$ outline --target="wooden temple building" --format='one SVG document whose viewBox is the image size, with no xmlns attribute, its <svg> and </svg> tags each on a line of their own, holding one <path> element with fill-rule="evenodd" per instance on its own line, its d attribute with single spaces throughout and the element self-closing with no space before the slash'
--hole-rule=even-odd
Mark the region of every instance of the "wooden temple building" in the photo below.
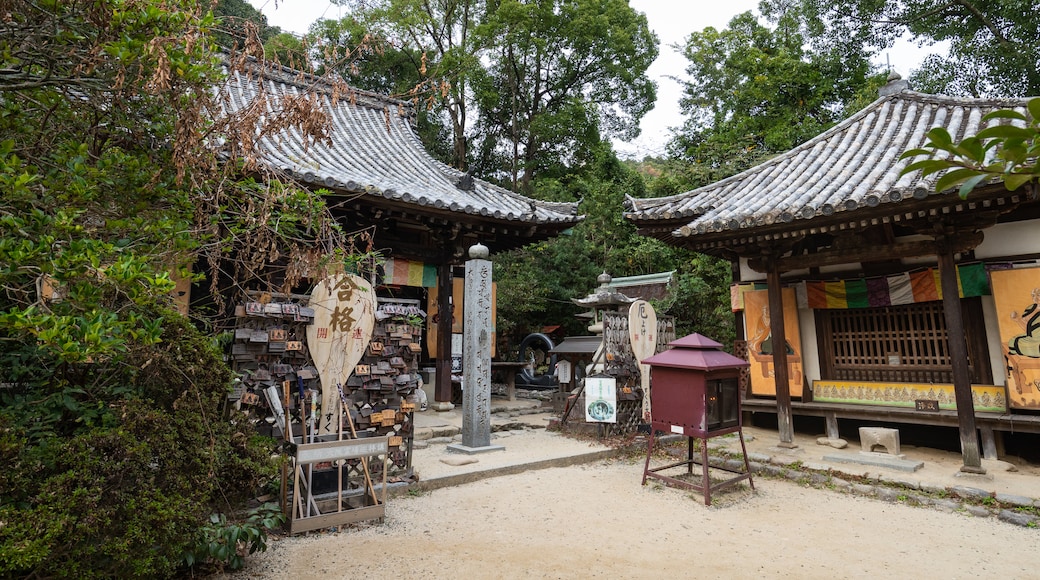
<svg viewBox="0 0 1040 580">
<path fill-rule="evenodd" d="M 746 388 L 745 411 L 776 413 L 781 445 L 792 445 L 794 416 L 824 417 L 829 437 L 838 437 L 838 419 L 957 427 L 966 472 L 982 472 L 980 447 L 987 459 L 1001 455 L 1006 433 L 1040 433 L 1040 282 L 1040 204 L 1029 186 L 1011 192 L 1001 182 L 981 186 L 962 199 L 956 189 L 935 192 L 937 175 L 901 174 L 913 160 L 899 158 L 905 151 L 922 147 L 931 128 L 944 126 L 957 141 L 987 126 L 982 116 L 999 109 L 1014 109 L 1026 115 L 1025 99 L 995 100 L 956 98 L 914 92 L 894 74 L 878 99 L 845 121 L 801 145 L 737 175 L 682 194 L 650 199 L 629 198 L 626 216 L 643 233 L 674 245 L 730 260 L 733 266 L 732 306 L 737 318 L 737 353 L 752 362 Z"/>
<path fill-rule="evenodd" d="M 288 176 L 315 190 L 324 189 L 329 207 L 347 232 L 371 230 L 375 246 L 387 259 L 382 278 L 376 280 L 377 294 L 415 297 L 431 314 L 423 352 L 436 362 L 436 401 L 451 402 L 451 366 L 452 316 L 434 316 L 432 311 L 451 312 L 454 291 L 455 318 L 461 321 L 461 279 L 453 283 L 453 267 L 463 264 L 466 249 L 478 242 L 488 247 L 493 254 L 552 237 L 580 222 L 576 203 L 553 203 L 530 199 L 438 162 L 424 149 L 415 131 L 415 109 L 412 103 L 331 84 L 320 78 L 270 64 L 248 73 L 232 72 L 226 88 L 228 106 L 236 111 L 261 101 L 270 112 L 292 99 L 317 99 L 329 118 L 329 142 L 308 142 L 292 127 L 262 136 L 256 152 L 260 162 L 280 175 Z"/>
</svg>

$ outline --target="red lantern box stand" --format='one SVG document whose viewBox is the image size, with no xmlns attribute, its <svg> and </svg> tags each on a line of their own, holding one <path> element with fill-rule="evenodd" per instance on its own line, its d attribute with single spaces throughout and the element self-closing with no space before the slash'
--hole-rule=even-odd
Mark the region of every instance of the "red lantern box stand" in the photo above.
<svg viewBox="0 0 1040 580">
<path fill-rule="evenodd" d="M 672 485 L 703 492 L 705 505 L 710 505 L 712 492 L 745 480 L 754 490 L 741 422 L 739 383 L 739 369 L 748 366 L 748 362 L 721 351 L 720 344 L 699 334 L 693 334 L 670 343 L 671 349 L 644 360 L 652 369 L 650 394 L 652 413 L 651 428 L 642 484 L 650 477 L 661 480 Z M 708 439 L 731 433 L 738 433 L 744 458 L 744 472 L 719 467 L 710 468 L 708 460 Z M 650 462 L 657 432 L 685 435 L 688 441 L 687 456 L 685 460 L 658 467 L 650 468 Z M 692 476 L 694 461 L 693 438 L 701 439 L 700 463 L 702 475 L 700 484 L 664 475 L 658 472 L 684 466 L 688 475 Z M 735 477 L 712 483 L 709 476 L 709 469 L 731 473 Z"/>
</svg>

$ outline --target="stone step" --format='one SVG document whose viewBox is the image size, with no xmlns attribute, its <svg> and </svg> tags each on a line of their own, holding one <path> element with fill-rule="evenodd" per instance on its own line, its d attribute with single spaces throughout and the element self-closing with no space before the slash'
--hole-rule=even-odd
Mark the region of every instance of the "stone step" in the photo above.
<svg viewBox="0 0 1040 580">
<path fill-rule="evenodd" d="M 508 412 L 491 412 L 491 433 L 509 431 L 531 429 L 543 429 L 547 426 L 552 415 L 543 408 L 537 407 L 526 409 L 509 408 Z M 416 428 L 414 435 L 415 441 L 422 441 L 434 439 L 450 439 L 461 433 L 461 426 L 447 424 L 443 425 Z M 541 417 L 533 417 L 538 414 Z"/>
<path fill-rule="evenodd" d="M 507 413 L 534 413 L 543 412 L 547 409 L 539 402 L 535 401 L 515 401 L 511 402 L 501 401 L 492 401 L 490 405 L 490 411 L 492 415 Z"/>
</svg>

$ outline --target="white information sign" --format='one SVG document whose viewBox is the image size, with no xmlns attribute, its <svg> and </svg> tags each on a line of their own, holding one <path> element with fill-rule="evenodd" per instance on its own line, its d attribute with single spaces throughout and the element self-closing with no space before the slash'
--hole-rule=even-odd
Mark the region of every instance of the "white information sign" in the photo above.
<svg viewBox="0 0 1040 580">
<path fill-rule="evenodd" d="M 609 423 L 617 423 L 616 379 L 612 377 L 585 377 L 585 406 L 586 422 Z"/>
<path fill-rule="evenodd" d="M 572 366 L 570 361 L 562 360 L 557 363 L 555 373 L 556 373 L 557 381 L 561 384 L 569 383 L 572 379 Z"/>
</svg>

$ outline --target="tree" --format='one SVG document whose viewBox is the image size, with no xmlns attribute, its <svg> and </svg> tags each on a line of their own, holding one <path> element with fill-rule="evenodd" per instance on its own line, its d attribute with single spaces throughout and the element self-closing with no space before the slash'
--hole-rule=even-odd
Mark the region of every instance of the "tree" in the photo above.
<svg viewBox="0 0 1040 580">
<path fill-rule="evenodd" d="M 720 31 L 710 27 L 690 35 L 683 48 L 688 64 L 681 108 L 687 118 L 683 128 L 670 144 L 671 154 L 692 164 L 690 181 L 703 185 L 739 172 L 773 155 L 786 151 L 824 131 L 847 114 L 847 106 L 869 85 L 870 64 L 860 53 L 849 58 L 836 52 L 809 52 L 792 18 L 781 18 L 775 29 L 764 27 L 748 12 L 733 17 L 727 29 Z"/>
<path fill-rule="evenodd" d="M 998 2 L 979 0 L 903 0 L 887 2 L 872 0 L 846 0 L 837 2 L 818 0 L 765 0 L 762 4 L 763 14 L 773 19 L 795 14 L 813 48 L 833 47 L 875 55 L 891 46 L 897 38 L 906 37 L 921 44 L 941 43 L 949 46 L 947 54 L 930 56 L 910 77 L 912 84 L 923 91 L 966 96 L 1015 96 L 1040 94 L 1040 20 L 1035 17 L 1036 4 L 1028 0 L 1005 0 Z"/>
<path fill-rule="evenodd" d="M 592 162 L 575 168 L 570 174 L 556 179 L 540 179 L 538 197 L 545 199 L 582 199 L 581 211 L 587 218 L 564 235 L 495 257 L 495 275 L 499 290 L 499 339 L 502 352 L 507 352 L 525 336 L 547 325 L 562 325 L 568 335 L 585 335 L 588 322 L 574 317 L 581 311 L 570 299 L 585 296 L 596 286 L 596 277 L 605 270 L 614 275 L 654 272 L 653 256 L 642 255 L 636 262 L 628 262 L 627 250 L 640 241 L 632 226 L 622 218 L 622 205 L 625 191 L 642 191 L 640 177 L 619 161 L 607 142 L 594 150 Z"/>
<path fill-rule="evenodd" d="M 468 155 L 468 137 L 471 107 L 470 83 L 474 72 L 480 68 L 486 37 L 476 34 L 476 29 L 486 10 L 484 0 L 342 0 L 342 3 L 352 7 L 356 18 L 369 33 L 376 35 L 403 53 L 420 56 L 418 71 L 423 78 L 437 79 L 441 89 L 438 103 L 450 121 L 452 147 L 451 165 L 466 170 Z"/>
<path fill-rule="evenodd" d="M 451 95 L 448 80 L 430 74 L 439 74 L 440 68 L 425 52 L 409 44 L 400 47 L 392 40 L 372 31 L 369 25 L 351 14 L 339 20 L 322 19 L 312 24 L 306 38 L 301 44 L 312 49 L 314 70 L 320 74 L 335 73 L 353 88 L 369 91 L 414 102 L 417 113 L 416 129 L 425 149 L 445 164 L 456 165 L 457 144 L 454 139 L 443 99 Z"/>
<path fill-rule="evenodd" d="M 622 0 L 554 0 L 489 2 L 473 0 L 342 0 L 354 9 L 352 17 L 382 44 L 418 62 L 418 75 L 426 89 L 438 89 L 431 101 L 433 113 L 444 112 L 453 141 L 450 163 L 529 194 L 538 189 L 531 184 L 536 174 L 566 175 L 567 167 L 591 161 L 593 148 L 605 137 L 635 135 L 639 120 L 653 104 L 656 89 L 644 73 L 657 54 L 656 40 L 643 17 Z M 431 139 L 423 142 L 433 149 Z"/>
<path fill-rule="evenodd" d="M 638 122 L 652 106 L 657 94 L 654 83 L 644 75 L 658 53 L 656 36 L 649 30 L 645 15 L 637 12 L 622 0 L 544 0 L 532 1 L 504 0 L 490 16 L 483 32 L 492 41 L 489 56 L 492 64 L 477 81 L 477 98 L 480 105 L 482 153 L 486 158 L 497 152 L 509 164 L 503 169 L 513 190 L 533 192 L 532 180 L 540 173 L 565 173 L 564 167 L 589 161 L 600 140 L 611 136 L 628 137 L 638 134 Z M 505 150 L 498 148 L 501 141 L 507 145 Z"/>
<path fill-rule="evenodd" d="M 661 312 L 675 317 L 677 337 L 682 337 L 694 332 L 700 333 L 717 341 L 730 351 L 735 337 L 735 320 L 730 307 L 730 286 L 732 282 L 731 266 L 728 260 L 672 248 L 675 254 L 676 270 L 668 295 L 663 299 L 655 302 L 655 307 Z"/>
<path fill-rule="evenodd" d="M 499 286 L 499 329 L 500 352 L 506 353 L 528 333 L 538 331 L 545 325 L 562 325 L 568 335 L 586 335 L 588 321 L 575 317 L 581 310 L 570 299 L 583 297 L 595 288 L 597 275 L 605 271 L 615 277 L 676 271 L 669 297 L 654 304 L 659 313 L 676 316 L 677 330 L 685 335 L 696 330 L 730 345 L 734 335 L 732 314 L 729 310 L 730 271 L 728 262 L 666 245 L 658 240 L 638 235 L 633 225 L 622 217 L 625 192 L 640 197 L 645 195 L 643 180 L 629 165 L 618 160 L 606 143 L 593 155 L 594 161 L 579 168 L 565 178 L 551 181 L 554 196 L 564 192 L 582 199 L 581 211 L 587 218 L 563 236 L 495 257 L 495 276 Z M 539 180 L 539 186 L 544 187 L 548 180 Z"/>
<path fill-rule="evenodd" d="M 1028 184 L 1033 184 L 1032 198 L 1036 197 L 1035 185 L 1040 179 L 1040 97 L 1027 102 L 1028 116 L 1012 109 L 997 110 L 984 116 L 983 121 L 1009 120 L 1009 124 L 994 124 L 958 142 L 954 142 L 948 131 L 941 126 L 928 131 L 928 140 L 923 147 L 905 152 L 900 158 L 928 157 L 908 165 L 903 174 L 919 170 L 925 175 L 946 171 L 935 183 L 936 192 L 960 185 L 959 196 L 965 199 L 973 189 L 984 182 L 1000 180 L 1010 192 Z"/>
<path fill-rule="evenodd" d="M 196 0 L 0 1 L 0 277 L 0 462 L 0 577 L 166 577 L 179 567 L 209 512 L 228 509 L 256 492 L 274 473 L 271 443 L 251 437 L 248 425 L 219 415 L 233 380 L 216 342 L 172 309 L 173 274 L 254 284 L 273 262 L 288 287 L 328 259 L 313 248 L 329 244 L 343 253 L 347 245 L 319 196 L 293 186 L 244 177 L 264 174 L 249 153 L 252 141 L 261 129 L 300 122 L 311 137 L 322 138 L 320 113 L 306 107 L 228 116 L 216 95 L 225 70 L 248 64 L 215 55 L 212 32 L 218 21 Z"/>
<path fill-rule="evenodd" d="M 232 48 L 236 43 L 240 43 L 254 34 L 262 44 L 283 33 L 278 26 L 269 26 L 266 16 L 245 0 L 218 0 L 213 7 L 213 14 L 219 17 L 219 24 L 214 25 L 213 38 L 221 47 Z"/>
</svg>

